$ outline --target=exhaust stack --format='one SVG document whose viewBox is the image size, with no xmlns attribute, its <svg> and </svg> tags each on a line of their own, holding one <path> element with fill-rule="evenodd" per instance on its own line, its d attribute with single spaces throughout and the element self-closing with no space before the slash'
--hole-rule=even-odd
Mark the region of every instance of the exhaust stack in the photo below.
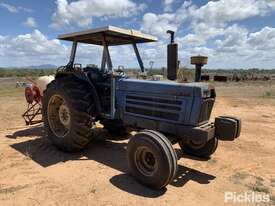
<svg viewBox="0 0 275 206">
<path fill-rule="evenodd" d="M 195 77 L 195 82 L 200 82 L 201 80 L 201 71 L 202 67 L 208 63 L 208 57 L 204 56 L 202 56 L 198 55 L 200 56 L 195 56 L 191 57 L 191 64 L 196 66 Z"/>
<path fill-rule="evenodd" d="M 167 33 L 171 35 L 171 41 L 169 45 L 168 43 L 167 50 L 167 78 L 172 81 L 177 79 L 177 73 L 179 65 L 178 58 L 178 43 L 177 45 L 174 41 L 174 31 L 168 30 Z"/>
</svg>

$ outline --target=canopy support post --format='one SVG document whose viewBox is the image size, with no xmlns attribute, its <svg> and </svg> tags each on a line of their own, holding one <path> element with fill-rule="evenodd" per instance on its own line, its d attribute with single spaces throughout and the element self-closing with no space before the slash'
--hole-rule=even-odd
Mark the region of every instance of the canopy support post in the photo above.
<svg viewBox="0 0 275 206">
<path fill-rule="evenodd" d="M 136 43 L 133 43 L 133 47 L 138 61 L 141 71 L 144 72 L 144 65 L 142 60 L 137 46 Z"/>
<path fill-rule="evenodd" d="M 103 52 L 102 63 L 101 67 L 102 71 L 105 70 L 106 64 L 107 62 L 108 71 L 111 72 L 111 93 L 110 110 L 110 114 L 106 115 L 111 119 L 114 119 L 116 111 L 115 105 L 116 89 L 116 78 L 113 74 L 112 71 L 113 67 L 109 51 L 108 45 L 106 41 L 105 35 L 103 35 L 103 41 L 102 39 L 103 48 Z"/>
<path fill-rule="evenodd" d="M 71 52 L 69 63 L 67 64 L 67 68 L 69 68 L 71 70 L 73 67 L 75 59 L 76 53 L 78 42 L 77 41 L 73 41 Z"/>
<path fill-rule="evenodd" d="M 114 68 L 113 67 L 111 59 L 108 45 L 106 41 L 105 34 L 103 37 L 103 41 L 102 41 L 104 49 L 103 47 L 103 51 L 102 65 L 102 69 L 103 67 L 105 70 L 106 64 L 107 63 L 108 70 L 110 71 Z"/>
</svg>

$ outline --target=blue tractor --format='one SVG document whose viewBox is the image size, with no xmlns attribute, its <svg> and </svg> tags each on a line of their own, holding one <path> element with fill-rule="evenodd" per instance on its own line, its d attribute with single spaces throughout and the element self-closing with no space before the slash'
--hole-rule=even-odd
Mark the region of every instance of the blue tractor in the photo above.
<svg viewBox="0 0 275 206">
<path fill-rule="evenodd" d="M 213 123 L 209 121 L 216 95 L 213 87 L 200 81 L 201 66 L 207 62 L 207 58 L 198 56 L 192 59 L 192 63 L 196 64 L 196 81 L 192 83 L 177 83 L 178 57 L 178 47 L 174 40 L 174 32 L 168 31 L 171 35 L 171 42 L 168 46 L 167 63 L 167 81 L 156 81 L 132 79 L 128 78 L 122 66 L 113 69 L 109 48 L 113 46 L 131 44 L 136 55 L 142 73 L 146 72 L 136 44 L 158 41 L 155 37 L 133 30 L 124 29 L 111 26 L 58 36 L 59 39 L 73 42 L 70 60 L 67 65 L 58 69 L 54 80 L 48 85 L 43 97 L 43 119 L 47 137 L 59 148 L 68 152 L 83 149 L 95 136 L 95 126 L 98 121 L 113 135 L 123 135 L 131 129 L 137 133 L 130 139 L 127 148 L 127 155 L 130 173 L 140 182 L 153 188 L 160 189 L 164 187 L 172 181 L 177 171 L 177 156 L 172 145 L 178 143 L 183 151 L 190 155 L 202 157 L 210 157 L 217 148 L 219 140 L 232 141 L 240 136 L 241 122 L 237 117 L 223 116 L 217 117 Z M 78 43 L 99 45 L 103 47 L 102 63 L 100 68 L 94 65 L 89 65 L 84 68 L 79 64 L 75 64 L 75 59 Z"/>
</svg>

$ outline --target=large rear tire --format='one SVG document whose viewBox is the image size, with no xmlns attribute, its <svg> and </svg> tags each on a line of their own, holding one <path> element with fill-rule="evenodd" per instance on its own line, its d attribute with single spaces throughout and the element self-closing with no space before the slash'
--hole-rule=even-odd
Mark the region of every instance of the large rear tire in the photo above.
<svg viewBox="0 0 275 206">
<path fill-rule="evenodd" d="M 203 144 L 196 144 L 191 142 L 189 143 L 179 142 L 179 144 L 183 152 L 192 156 L 202 157 L 205 158 L 209 158 L 216 150 L 218 146 L 218 139 L 215 137 L 213 138 L 207 142 Z"/>
<path fill-rule="evenodd" d="M 96 112 L 95 103 L 92 94 L 88 89 L 87 85 L 73 76 L 66 76 L 68 77 L 59 78 L 53 81 L 48 85 L 43 97 L 43 119 L 46 132 L 46 137 L 52 141 L 52 143 L 62 150 L 68 152 L 77 151 L 85 147 L 89 143 L 93 136 L 93 129 L 95 126 L 95 116 Z"/>
<path fill-rule="evenodd" d="M 129 168 L 131 173 L 137 180 L 143 184 L 155 189 L 161 189 L 167 186 L 173 179 L 176 173 L 177 169 L 177 156 L 169 140 L 163 135 L 154 131 L 146 130 L 136 134 L 135 136 L 131 138 L 128 144 L 127 151 L 128 160 Z"/>
</svg>

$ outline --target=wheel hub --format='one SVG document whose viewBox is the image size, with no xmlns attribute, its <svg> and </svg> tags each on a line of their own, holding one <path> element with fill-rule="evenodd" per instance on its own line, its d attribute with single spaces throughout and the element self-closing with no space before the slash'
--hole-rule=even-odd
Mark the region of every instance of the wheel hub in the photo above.
<svg viewBox="0 0 275 206">
<path fill-rule="evenodd" d="M 147 147 L 142 147 L 138 148 L 135 154 L 135 159 L 137 168 L 143 175 L 148 176 L 152 176 L 156 170 L 157 168 L 157 163 L 154 155 L 151 150 Z"/>
<path fill-rule="evenodd" d="M 60 107 L 59 110 L 59 118 L 61 123 L 67 128 L 70 126 L 70 113 L 69 109 L 66 105 L 66 104 L 63 103 Z"/>
</svg>

